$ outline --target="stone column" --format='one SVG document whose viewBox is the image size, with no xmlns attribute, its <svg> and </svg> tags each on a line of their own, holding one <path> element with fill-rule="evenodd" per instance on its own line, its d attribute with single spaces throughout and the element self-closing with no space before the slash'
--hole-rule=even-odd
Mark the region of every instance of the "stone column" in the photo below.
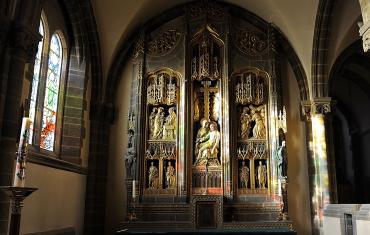
<svg viewBox="0 0 370 235">
<path fill-rule="evenodd" d="M 309 167 L 310 188 L 312 219 L 312 226 L 313 234 L 323 234 L 323 211 L 325 206 L 330 203 L 331 198 L 331 194 L 329 182 L 329 164 L 327 150 L 327 142 L 325 124 L 325 115 L 331 112 L 331 106 L 332 102 L 330 97 L 326 97 L 322 98 L 315 98 L 312 102 L 307 102 L 302 104 L 304 112 L 310 125 L 311 131 L 310 129 L 309 148 L 310 152 Z"/>
<path fill-rule="evenodd" d="M 43 0 L 22 0 L 18 1 L 4 1 L 8 10 L 7 14 L 9 27 L 5 38 L 1 44 L 1 86 L 0 125 L 1 129 L 0 140 L 0 173 L 1 185 L 8 186 L 12 184 L 14 165 L 14 160 L 19 127 L 22 115 L 21 110 L 21 95 L 26 64 L 34 61 L 38 43 L 41 37 L 38 32 L 38 28 Z M 2 193 L 0 196 L 0 234 L 7 233 L 9 210 L 9 201 Z M 1 12 L 3 18 L 4 20 L 4 12 Z M 11 9 L 19 9 L 17 12 Z"/>
<path fill-rule="evenodd" d="M 360 29 L 359 31 L 360 35 L 362 38 L 363 42 L 363 46 L 364 52 L 367 52 L 370 48 L 370 0 L 359 0 L 360 6 L 361 6 L 361 10 L 363 21 L 360 25 Z"/>
</svg>

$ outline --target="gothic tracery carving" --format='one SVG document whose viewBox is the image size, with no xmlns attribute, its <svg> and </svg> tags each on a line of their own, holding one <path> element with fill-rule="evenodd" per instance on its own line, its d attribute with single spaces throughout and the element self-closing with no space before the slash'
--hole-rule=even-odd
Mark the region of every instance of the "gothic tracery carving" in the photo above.
<svg viewBox="0 0 370 235">
<path fill-rule="evenodd" d="M 240 75 L 239 74 L 237 83 L 235 87 L 235 91 L 236 95 L 235 94 L 236 103 L 241 104 L 246 104 L 250 103 L 253 104 L 258 105 L 263 103 L 265 99 L 265 89 L 264 78 L 258 75 L 258 73 L 248 72 Z"/>
<path fill-rule="evenodd" d="M 163 32 L 156 38 L 148 42 L 148 54 L 152 56 L 163 56 L 167 54 L 173 49 L 175 48 L 179 41 L 181 37 L 181 33 L 175 29 L 170 29 L 168 30 Z"/>
<path fill-rule="evenodd" d="M 260 33 L 255 32 L 246 30 L 235 30 L 234 35 L 234 43 L 237 48 L 242 52 L 248 55 L 254 56 L 256 55 L 263 54 L 267 48 L 267 44 L 266 36 Z"/>
<path fill-rule="evenodd" d="M 194 18 L 198 18 L 203 16 L 206 15 L 210 18 L 217 20 L 222 20 L 224 19 L 226 14 L 225 13 L 224 9 L 214 2 L 199 2 L 194 4 L 192 4 L 190 8 L 189 6 L 188 12 L 189 10 L 189 16 L 194 19 Z"/>
<path fill-rule="evenodd" d="M 205 80 L 217 80 L 221 78 L 222 73 L 220 64 L 222 60 L 221 56 L 222 44 L 221 40 L 219 40 L 219 36 L 216 31 L 212 29 L 210 25 L 204 25 L 195 33 L 191 49 L 192 53 L 191 74 L 192 80 L 196 80 L 200 81 Z"/>
<path fill-rule="evenodd" d="M 161 74 L 156 74 L 149 77 L 149 82 L 147 90 L 147 103 L 150 104 L 154 105 L 163 104 L 171 105 L 175 103 L 176 103 L 177 97 L 177 84 L 176 86 L 177 81 L 176 78 L 172 77 L 169 75 L 165 73 L 159 73 Z"/>
</svg>

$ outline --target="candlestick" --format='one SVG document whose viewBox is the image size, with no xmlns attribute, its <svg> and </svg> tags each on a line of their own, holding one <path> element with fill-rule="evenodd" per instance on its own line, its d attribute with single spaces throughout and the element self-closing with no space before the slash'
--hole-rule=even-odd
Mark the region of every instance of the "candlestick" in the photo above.
<svg viewBox="0 0 370 235">
<path fill-rule="evenodd" d="M 27 117 L 24 117 L 22 121 L 22 125 L 19 143 L 17 154 L 16 166 L 14 179 L 13 184 L 14 187 L 24 187 L 25 185 L 25 175 L 27 151 L 28 140 L 31 121 L 31 119 Z"/>
<path fill-rule="evenodd" d="M 133 180 L 132 183 L 132 198 L 135 199 L 136 197 L 136 180 Z"/>
</svg>

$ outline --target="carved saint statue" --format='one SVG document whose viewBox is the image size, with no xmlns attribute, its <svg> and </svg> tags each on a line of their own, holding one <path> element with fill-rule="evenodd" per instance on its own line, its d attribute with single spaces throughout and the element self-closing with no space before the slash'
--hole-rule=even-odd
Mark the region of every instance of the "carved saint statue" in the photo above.
<svg viewBox="0 0 370 235">
<path fill-rule="evenodd" d="M 136 152 L 135 147 L 133 143 L 133 135 L 130 135 L 126 154 L 125 155 L 126 176 L 128 178 L 133 178 L 135 177 L 136 161 Z"/>
<path fill-rule="evenodd" d="M 284 141 L 282 141 L 281 147 L 280 145 L 277 150 L 277 154 L 278 172 L 278 176 L 281 177 L 287 176 L 287 157 L 286 142 Z"/>
<path fill-rule="evenodd" d="M 174 106 L 173 108 L 172 106 L 170 109 L 169 107 L 169 114 L 166 118 L 165 123 L 163 129 L 163 139 L 166 140 L 174 140 L 176 139 L 177 121 L 177 117 Z"/>
<path fill-rule="evenodd" d="M 195 144 L 195 154 L 196 156 L 198 152 L 200 147 L 209 137 L 208 135 L 209 131 L 209 121 L 208 123 L 207 119 L 203 118 L 200 122 L 201 126 L 199 130 L 198 131 Z"/>
<path fill-rule="evenodd" d="M 249 170 L 248 166 L 245 165 L 245 161 L 242 161 L 242 165 L 239 169 L 239 173 L 240 187 L 243 188 L 248 188 L 249 174 Z"/>
<path fill-rule="evenodd" d="M 176 185 L 176 179 L 175 168 L 172 166 L 170 161 L 168 161 L 168 166 L 167 166 L 165 171 L 166 179 L 166 188 L 174 188 Z"/>
<path fill-rule="evenodd" d="M 243 111 L 240 117 L 241 126 L 240 133 L 241 131 L 240 136 L 242 140 L 244 140 L 248 139 L 250 132 L 250 127 L 249 123 L 251 119 L 251 116 L 248 114 L 249 108 L 244 106 Z"/>
<path fill-rule="evenodd" d="M 255 121 L 255 124 L 253 128 L 253 137 L 257 139 L 264 139 L 266 136 L 266 130 L 264 122 L 264 106 L 259 106 L 261 107 L 256 108 L 251 105 L 249 107 L 251 110 L 251 120 Z"/>
<path fill-rule="evenodd" d="M 158 110 L 157 114 L 155 115 L 154 122 L 153 135 L 153 139 L 162 139 L 163 133 L 164 115 L 165 115 L 163 107 L 159 107 Z"/>
<path fill-rule="evenodd" d="M 259 161 L 259 164 L 257 168 L 257 176 L 258 188 L 266 188 L 267 172 L 266 166 L 262 164 L 262 161 Z"/>
<path fill-rule="evenodd" d="M 205 135 L 202 139 L 201 137 L 198 147 L 198 151 L 196 154 L 197 157 L 194 165 L 196 166 L 205 165 L 217 166 L 221 164 L 220 163 L 217 158 L 218 151 L 220 139 L 220 133 L 217 129 L 217 123 L 213 122 L 210 125 L 210 130 Z"/>
<path fill-rule="evenodd" d="M 157 112 L 157 109 L 158 108 L 154 107 L 150 115 L 149 116 L 149 139 L 153 139 L 154 131 L 154 123 Z"/>
<path fill-rule="evenodd" d="M 149 188 L 158 188 L 158 178 L 159 176 L 158 169 L 154 164 L 154 162 L 151 162 L 151 166 L 150 166 L 148 174 Z"/>
</svg>

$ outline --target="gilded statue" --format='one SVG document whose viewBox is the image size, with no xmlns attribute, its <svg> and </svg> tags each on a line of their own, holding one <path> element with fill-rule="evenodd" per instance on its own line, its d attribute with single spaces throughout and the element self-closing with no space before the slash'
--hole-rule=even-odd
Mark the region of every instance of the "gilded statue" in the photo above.
<svg viewBox="0 0 370 235">
<path fill-rule="evenodd" d="M 258 188 L 266 188 L 267 171 L 266 167 L 263 163 L 262 165 L 262 161 L 259 161 L 259 164 L 257 168 L 257 176 Z"/>
<path fill-rule="evenodd" d="M 248 188 L 249 175 L 249 171 L 250 171 L 248 167 L 248 166 L 245 165 L 245 161 L 242 161 L 242 165 L 239 169 L 239 173 L 240 187 L 243 188 Z"/>
<path fill-rule="evenodd" d="M 220 133 L 217 129 L 217 123 L 213 121 L 210 125 L 210 128 L 203 138 L 201 138 L 199 143 L 196 149 L 198 150 L 196 154 L 196 160 L 194 165 L 197 166 L 205 165 L 216 166 L 220 165 L 220 163 L 217 158 L 218 151 L 220 139 Z"/>
<path fill-rule="evenodd" d="M 154 122 L 153 135 L 153 139 L 162 139 L 163 133 L 164 118 L 165 112 L 164 114 L 164 109 L 163 107 L 159 107 L 156 116 L 155 114 Z"/>
<path fill-rule="evenodd" d="M 244 107 L 241 115 L 240 118 L 241 125 L 240 134 L 241 139 L 244 140 L 248 139 L 250 132 L 250 123 L 251 117 L 249 113 L 248 114 L 249 109 L 248 107 Z"/>
<path fill-rule="evenodd" d="M 158 180 L 159 174 L 158 169 L 154 164 L 154 162 L 151 162 L 151 166 L 149 167 L 148 178 L 149 184 L 149 188 L 158 188 Z"/>
<path fill-rule="evenodd" d="M 170 161 L 168 161 L 168 166 L 167 166 L 165 171 L 166 181 L 166 188 L 175 188 L 176 184 L 176 179 L 175 168 L 172 166 Z"/>
<path fill-rule="evenodd" d="M 208 140 L 209 136 L 208 137 L 209 129 L 209 123 L 207 119 L 203 118 L 202 118 L 200 122 L 201 126 L 199 130 L 198 131 L 196 138 L 195 147 L 195 154 L 196 156 L 198 152 L 201 145 L 207 140 Z"/>
<path fill-rule="evenodd" d="M 281 146 L 278 147 L 277 154 L 278 171 L 278 175 L 279 177 L 283 177 L 287 176 L 287 157 L 286 142 L 284 141 L 282 141 Z"/>
<path fill-rule="evenodd" d="M 163 139 L 166 140 L 174 140 L 176 139 L 177 121 L 177 117 L 174 106 L 168 109 L 169 113 L 170 114 L 166 117 L 165 122 L 163 129 Z"/>
<path fill-rule="evenodd" d="M 251 111 L 251 120 L 256 122 L 253 128 L 253 138 L 260 139 L 264 139 L 266 136 L 266 130 L 264 122 L 264 106 L 259 106 L 261 107 L 256 108 L 251 105 L 249 107 Z"/>
<path fill-rule="evenodd" d="M 153 139 L 154 131 L 154 123 L 157 112 L 157 109 L 158 108 L 154 107 L 150 115 L 149 116 L 149 139 Z"/>
</svg>

